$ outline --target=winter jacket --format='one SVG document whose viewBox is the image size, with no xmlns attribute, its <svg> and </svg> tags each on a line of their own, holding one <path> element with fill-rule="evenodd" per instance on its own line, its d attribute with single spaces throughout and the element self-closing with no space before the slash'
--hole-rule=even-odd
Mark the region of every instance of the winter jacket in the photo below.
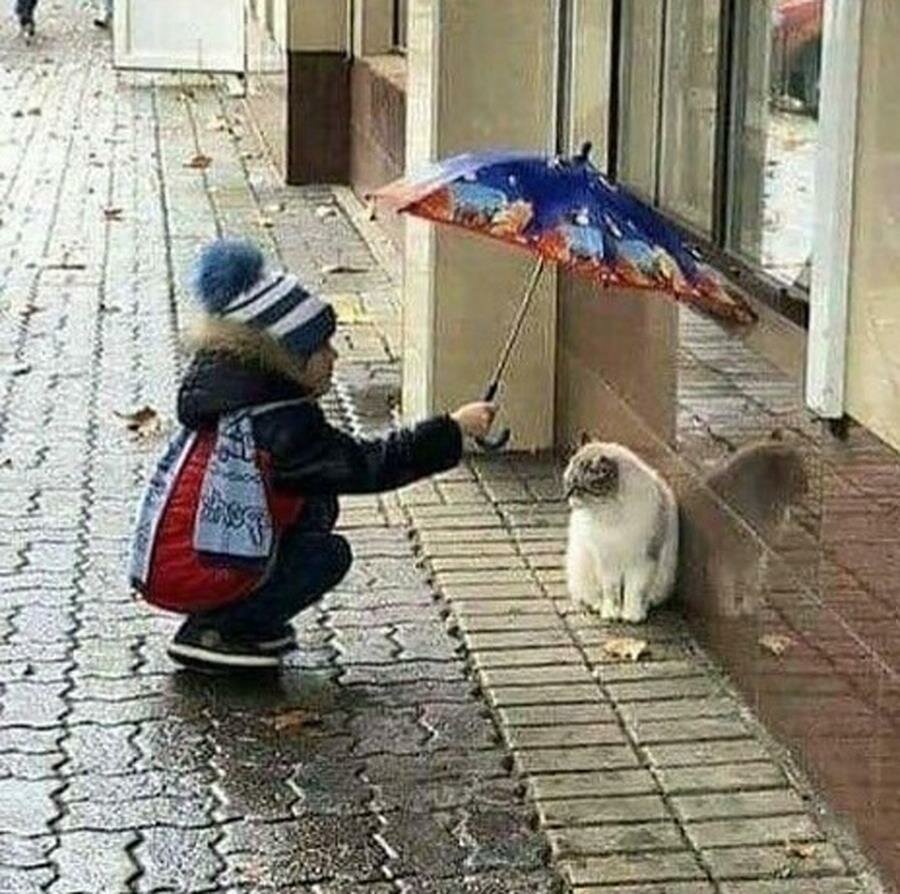
<svg viewBox="0 0 900 894">
<path fill-rule="evenodd" d="M 253 432 L 259 457 L 270 484 L 270 510 L 276 536 L 295 524 L 319 531 L 332 529 L 337 519 L 339 494 L 375 493 L 396 488 L 457 465 L 462 453 L 462 433 L 457 423 L 447 416 L 438 416 L 411 428 L 397 430 L 380 439 L 358 440 L 330 425 L 317 402 L 296 400 L 303 397 L 298 385 L 288 375 L 251 366 L 228 352 L 204 350 L 196 354 L 178 392 L 178 419 L 184 427 L 210 438 L 221 415 L 264 404 L 293 401 L 253 415 Z M 151 573 L 154 604 L 175 611 L 205 611 L 245 597 L 258 583 L 260 575 L 236 568 L 218 569 L 207 567 L 194 551 L 191 535 L 199 498 L 204 461 L 185 463 L 157 536 Z"/>
</svg>

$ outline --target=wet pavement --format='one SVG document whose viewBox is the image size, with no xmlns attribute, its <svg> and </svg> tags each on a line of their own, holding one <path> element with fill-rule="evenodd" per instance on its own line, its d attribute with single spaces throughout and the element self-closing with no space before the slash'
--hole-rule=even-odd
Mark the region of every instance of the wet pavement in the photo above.
<svg viewBox="0 0 900 894">
<path fill-rule="evenodd" d="M 279 679 L 219 680 L 176 672 L 163 652 L 178 619 L 150 612 L 133 599 L 123 579 L 134 503 L 163 439 L 130 432 L 124 415 L 146 404 L 169 426 L 183 353 L 179 337 L 193 314 L 182 280 L 198 244 L 221 232 L 250 234 L 336 305 L 339 317 L 340 380 L 325 404 L 335 421 L 353 431 L 372 432 L 391 424 L 398 393 L 399 308 L 396 288 L 355 225 L 346 195 L 326 188 L 285 189 L 263 155 L 240 101 L 205 78 L 113 74 L 106 40 L 76 3 L 42 5 L 38 42 L 26 49 L 4 25 L 0 44 L 0 484 L 0 892 L 306 892 L 310 894 L 548 894 L 568 885 L 580 894 L 845 893 L 875 888 L 860 857 L 694 643 L 677 615 L 663 612 L 643 629 L 611 631 L 568 609 L 561 565 L 565 518 L 554 463 L 532 458 L 475 459 L 451 473 L 391 497 L 347 499 L 340 522 L 357 558 L 348 579 L 298 623 L 299 649 Z M 647 660 L 625 665 L 609 651 L 610 638 L 624 633 L 646 640 Z"/>
<path fill-rule="evenodd" d="M 152 613 L 132 598 L 123 578 L 133 504 L 162 439 L 135 437 L 121 415 L 148 404 L 169 426 L 179 367 L 178 333 L 191 318 L 181 281 L 197 244 L 223 230 L 249 233 L 286 259 L 300 276 L 332 295 L 345 320 L 357 301 L 390 285 L 326 189 L 283 191 L 252 135 L 207 81 L 113 75 L 105 35 L 91 33 L 88 14 L 75 4 L 45 5 L 36 46 L 24 48 L 4 25 L 0 85 L 0 218 L 0 368 L 0 479 L 4 495 L 0 543 L 0 892 L 271 891 L 352 894 L 392 892 L 552 892 L 557 876 L 545 867 L 548 851 L 510 770 L 483 702 L 477 698 L 403 527 L 392 526 L 377 500 L 350 500 L 342 520 L 358 561 L 342 587 L 299 623 L 300 648 L 282 678 L 240 682 L 198 678 L 174 670 L 163 651 L 178 619 Z M 383 423 L 389 422 L 389 389 L 378 390 L 379 365 L 392 361 L 382 341 L 362 328 L 345 348 L 344 386 L 329 402 L 330 413 L 349 427 L 367 420 L 345 401 L 363 381 Z M 330 276 L 322 271 L 338 262 L 370 273 Z M 208 168 L 190 166 L 200 152 L 210 159 Z"/>
</svg>

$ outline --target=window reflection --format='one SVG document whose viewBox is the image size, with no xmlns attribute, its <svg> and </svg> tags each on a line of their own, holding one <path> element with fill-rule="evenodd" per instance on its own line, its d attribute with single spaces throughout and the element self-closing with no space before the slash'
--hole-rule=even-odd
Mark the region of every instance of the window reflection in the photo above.
<svg viewBox="0 0 900 894">
<path fill-rule="evenodd" d="M 823 0 L 745 0 L 740 6 L 737 34 L 735 68 L 735 120 L 730 243 L 733 249 L 779 281 L 808 288 L 812 249 L 822 27 Z"/>
</svg>

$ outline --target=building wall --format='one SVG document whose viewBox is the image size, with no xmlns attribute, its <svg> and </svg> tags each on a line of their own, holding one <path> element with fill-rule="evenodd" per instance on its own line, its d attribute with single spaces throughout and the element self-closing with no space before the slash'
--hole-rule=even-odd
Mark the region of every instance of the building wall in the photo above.
<svg viewBox="0 0 900 894">
<path fill-rule="evenodd" d="M 900 5 L 892 0 L 867 0 L 863 14 L 863 46 L 855 180 L 855 215 L 853 239 L 847 382 L 848 412 L 895 447 L 900 448 L 900 252 L 900 90 L 900 55 L 896 50 L 900 36 Z"/>
</svg>

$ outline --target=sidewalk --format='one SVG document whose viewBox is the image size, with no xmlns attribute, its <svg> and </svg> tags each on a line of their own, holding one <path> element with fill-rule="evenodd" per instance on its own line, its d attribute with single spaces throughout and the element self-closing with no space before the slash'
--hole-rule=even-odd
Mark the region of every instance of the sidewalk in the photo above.
<svg viewBox="0 0 900 894">
<path fill-rule="evenodd" d="M 88 14 L 70 0 L 62 0 L 39 20 L 40 42 L 24 50 L 6 23 L 0 33 L 0 193 L 0 485 L 0 892 L 284 892 L 330 894 L 549 894 L 570 883 L 579 894 L 850 892 L 865 890 L 863 864 L 670 613 L 631 633 L 649 641 L 647 661 L 618 663 L 604 647 L 612 632 L 567 608 L 561 566 L 565 517 L 554 464 L 526 457 L 479 458 L 440 479 L 388 497 L 347 499 L 341 522 L 358 558 L 350 577 L 298 626 L 302 646 L 277 686 L 195 678 L 174 671 L 163 650 L 177 620 L 145 611 L 123 585 L 133 505 L 161 443 L 129 433 L 121 415 L 147 404 L 169 425 L 182 355 L 178 339 L 192 312 L 182 277 L 198 244 L 222 231 L 248 233 L 334 303 L 339 313 L 340 382 L 326 404 L 333 417 L 355 431 L 376 431 L 390 424 L 399 386 L 399 303 L 394 280 L 379 265 L 351 219 L 354 207 L 342 190 L 283 188 L 262 153 L 241 105 L 204 78 L 113 74 L 105 36 L 91 33 Z"/>
</svg>

